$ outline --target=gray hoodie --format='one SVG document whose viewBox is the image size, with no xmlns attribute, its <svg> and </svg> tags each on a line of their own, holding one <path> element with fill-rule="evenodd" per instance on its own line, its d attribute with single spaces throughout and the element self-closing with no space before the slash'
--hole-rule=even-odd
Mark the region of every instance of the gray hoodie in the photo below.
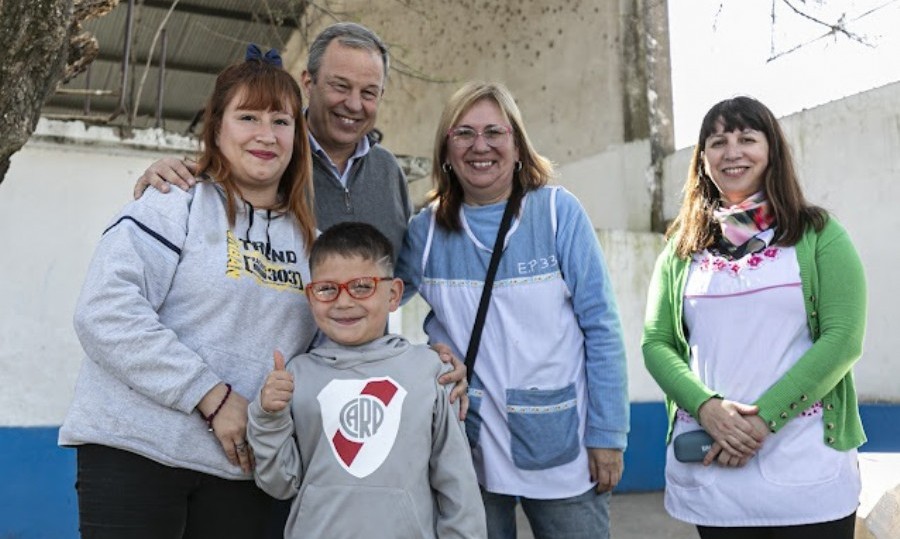
<svg viewBox="0 0 900 539">
<path fill-rule="evenodd" d="M 72 403 L 59 434 L 59 445 L 99 444 L 130 451 L 169 466 L 186 468 L 230 479 L 251 479 L 228 462 L 220 444 L 195 408 L 203 396 L 220 381 L 232 384 L 234 391 L 252 400 L 272 365 L 272 351 L 277 348 L 290 355 L 307 350 L 315 329 L 303 288 L 309 280 L 307 251 L 295 220 L 291 216 L 253 209 L 246 204 L 237 213 L 235 226 L 230 228 L 226 219 L 224 193 L 214 183 L 202 182 L 188 192 L 175 189 L 164 195 L 151 188 L 138 200 L 128 204 L 105 231 L 94 254 L 75 311 L 75 329 L 87 356 L 81 367 Z"/>
<path fill-rule="evenodd" d="M 255 479 L 260 487 L 274 497 L 285 499 L 295 496 L 285 530 L 285 538 L 371 539 L 486 538 L 484 511 L 463 428 L 446 390 L 436 380 L 445 369 L 435 353 L 426 346 L 416 346 L 395 335 L 388 335 L 365 345 L 347 348 L 328 341 L 311 352 L 291 359 L 285 367 L 294 374 L 295 388 L 290 408 L 272 414 L 262 410 L 258 396 L 250 405 L 248 436 L 256 457 Z"/>
</svg>

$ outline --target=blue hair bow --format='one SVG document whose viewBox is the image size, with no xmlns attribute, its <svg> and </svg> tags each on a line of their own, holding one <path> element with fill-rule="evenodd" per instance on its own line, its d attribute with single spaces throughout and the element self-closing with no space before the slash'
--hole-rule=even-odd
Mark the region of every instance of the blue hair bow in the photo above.
<svg viewBox="0 0 900 539">
<path fill-rule="evenodd" d="M 267 53 L 263 54 L 260 48 L 255 43 L 250 43 L 247 47 L 245 57 L 245 61 L 258 60 L 280 68 L 283 67 L 282 59 L 276 49 L 270 49 Z"/>
</svg>

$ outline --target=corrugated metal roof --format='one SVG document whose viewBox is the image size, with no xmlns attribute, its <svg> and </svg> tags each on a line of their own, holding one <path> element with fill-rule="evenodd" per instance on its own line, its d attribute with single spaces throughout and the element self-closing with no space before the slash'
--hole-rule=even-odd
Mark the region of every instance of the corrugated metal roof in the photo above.
<svg viewBox="0 0 900 539">
<path fill-rule="evenodd" d="M 162 106 L 163 125 L 169 130 L 183 132 L 203 107 L 206 96 L 211 92 L 217 73 L 226 66 L 242 59 L 247 43 L 255 42 L 265 50 L 272 47 L 282 49 L 295 29 L 298 12 L 307 3 L 302 0 L 180 0 L 166 21 L 172 0 L 146 0 L 134 2 L 131 61 L 125 101 L 129 109 L 140 93 L 140 107 L 132 125 L 125 113 L 109 120 L 119 104 L 128 9 L 128 0 L 124 0 L 112 12 L 100 18 L 88 21 L 83 26 L 99 40 L 100 52 L 88 71 L 59 87 L 62 91 L 52 96 L 43 107 L 43 114 L 52 116 L 83 117 L 90 122 L 151 127 L 155 125 L 159 76 L 158 64 L 163 41 L 159 38 L 153 46 L 154 38 L 164 22 L 167 37 Z M 88 97 L 70 92 L 89 90 L 107 92 Z M 149 71 L 146 63 L 154 45 Z M 86 101 L 90 104 L 85 114 Z"/>
</svg>

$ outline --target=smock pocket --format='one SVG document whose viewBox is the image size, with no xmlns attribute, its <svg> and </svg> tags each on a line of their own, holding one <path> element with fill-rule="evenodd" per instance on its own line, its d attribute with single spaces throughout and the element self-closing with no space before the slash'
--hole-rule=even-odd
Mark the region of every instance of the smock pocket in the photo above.
<svg viewBox="0 0 900 539">
<path fill-rule="evenodd" d="M 775 434 L 770 434 L 762 446 L 757 456 L 762 476 L 770 483 L 781 486 L 811 486 L 835 480 L 848 463 L 846 452 L 835 450 L 824 443 L 825 434 L 821 414 L 809 417 L 799 416 L 790 421 Z"/>
<path fill-rule="evenodd" d="M 562 388 L 549 390 L 535 389 L 510 389 L 506 390 L 508 424 L 511 437 L 511 452 L 513 461 L 518 468 L 525 470 L 541 470 L 563 465 L 576 459 L 581 449 L 578 432 L 578 417 L 576 393 L 574 383 Z"/>
<path fill-rule="evenodd" d="M 681 462 L 674 456 L 674 443 L 670 442 L 667 447 L 667 454 L 665 470 L 665 476 L 667 488 L 695 489 L 707 486 L 713 482 L 718 465 L 705 466 L 701 462 Z M 685 425 L 685 422 L 677 421 L 672 434 L 672 439 L 681 434 L 694 431 L 700 428 L 692 419 L 690 425 Z"/>
<path fill-rule="evenodd" d="M 479 439 L 482 422 L 481 409 L 484 393 L 483 387 L 477 377 L 473 375 L 472 380 L 467 390 L 467 394 L 469 401 L 469 405 L 465 420 L 465 431 L 470 447 L 473 449 L 477 446 Z"/>
</svg>

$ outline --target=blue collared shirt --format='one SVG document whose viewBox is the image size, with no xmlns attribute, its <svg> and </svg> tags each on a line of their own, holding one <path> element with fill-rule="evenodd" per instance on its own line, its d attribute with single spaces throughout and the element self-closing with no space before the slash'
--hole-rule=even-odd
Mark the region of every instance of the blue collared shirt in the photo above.
<svg viewBox="0 0 900 539">
<path fill-rule="evenodd" d="M 349 173 L 355 161 L 363 157 L 369 152 L 371 147 L 367 136 L 364 136 L 357 144 L 355 151 L 349 158 L 343 172 L 341 172 L 310 131 L 308 135 L 311 148 L 313 152 L 322 157 L 325 162 L 344 188 L 347 188 Z"/>
</svg>

